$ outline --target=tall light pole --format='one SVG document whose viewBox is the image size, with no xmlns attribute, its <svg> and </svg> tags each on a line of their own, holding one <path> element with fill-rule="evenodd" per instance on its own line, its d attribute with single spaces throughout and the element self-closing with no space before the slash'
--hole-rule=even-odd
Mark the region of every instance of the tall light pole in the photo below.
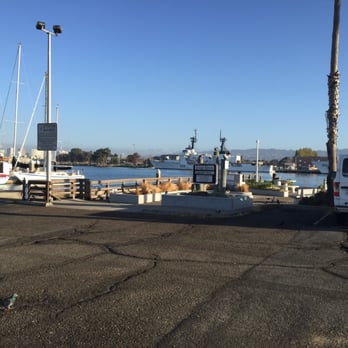
<svg viewBox="0 0 348 348">
<path fill-rule="evenodd" d="M 51 39 L 52 35 L 57 36 L 62 33 L 62 29 L 60 25 L 53 25 L 53 31 L 47 30 L 45 26 L 45 22 L 39 20 L 36 24 L 36 29 L 40 30 L 47 34 L 48 42 L 47 65 L 47 82 L 46 87 L 47 85 L 46 102 L 46 123 L 51 123 Z M 46 150 L 46 177 L 48 186 L 51 178 L 51 164 L 52 158 L 50 150 Z M 49 201 L 49 196 L 48 199 Z"/>
</svg>

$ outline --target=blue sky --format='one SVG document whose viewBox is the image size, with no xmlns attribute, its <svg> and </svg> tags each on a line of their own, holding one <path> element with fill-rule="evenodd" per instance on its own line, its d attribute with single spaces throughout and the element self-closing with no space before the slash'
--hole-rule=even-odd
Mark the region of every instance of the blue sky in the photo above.
<svg viewBox="0 0 348 348">
<path fill-rule="evenodd" d="M 59 104 L 59 147 L 68 150 L 74 147 L 90 150 L 108 147 L 115 153 L 128 153 L 136 151 L 143 155 L 179 151 L 188 144 L 195 128 L 198 132 L 197 150 L 206 151 L 218 146 L 220 128 L 230 150 L 255 148 L 256 140 L 260 139 L 260 148 L 296 149 L 306 147 L 323 151 L 327 140 L 325 114 L 328 107 L 327 75 L 329 71 L 334 0 L 88 0 L 63 0 L 50 2 L 38 0 L 1 0 L 0 11 L 0 102 L 3 109 L 10 84 L 11 89 L 3 128 L 0 133 L 0 146 L 11 144 L 13 135 L 14 97 L 13 68 L 18 42 L 22 42 L 23 52 L 21 75 L 18 135 L 19 143 L 23 138 L 47 65 L 47 39 L 45 34 L 35 29 L 36 20 L 45 20 L 48 30 L 56 23 L 62 26 L 63 34 L 52 38 L 52 118 L 54 122 L 56 105 Z M 342 1 L 341 18 L 339 70 L 341 74 L 339 135 L 337 148 L 348 148 L 348 93 L 347 89 L 348 55 L 347 3 Z M 30 132 L 27 147 L 36 145 L 36 124 L 44 120 L 44 99 L 42 95 Z"/>
</svg>

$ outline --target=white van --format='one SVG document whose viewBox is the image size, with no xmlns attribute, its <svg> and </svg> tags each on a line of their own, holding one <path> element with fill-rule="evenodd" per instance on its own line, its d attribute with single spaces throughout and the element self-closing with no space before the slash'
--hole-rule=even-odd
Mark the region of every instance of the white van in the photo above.
<svg viewBox="0 0 348 348">
<path fill-rule="evenodd" d="M 345 219 L 345 213 L 348 213 L 348 154 L 344 155 L 340 155 L 338 158 L 337 167 L 337 171 L 336 176 L 334 180 L 334 204 L 336 212 L 337 222 L 343 223 Z"/>
</svg>

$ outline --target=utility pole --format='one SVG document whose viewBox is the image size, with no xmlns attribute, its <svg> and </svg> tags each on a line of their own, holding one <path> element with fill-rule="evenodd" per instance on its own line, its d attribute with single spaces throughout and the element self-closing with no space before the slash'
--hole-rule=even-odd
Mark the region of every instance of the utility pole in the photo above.
<svg viewBox="0 0 348 348">
<path fill-rule="evenodd" d="M 337 133 L 339 113 L 339 92 L 340 74 L 338 70 L 339 33 L 340 21 L 340 12 L 341 0 L 334 0 L 334 19 L 332 37 L 331 56 L 330 75 L 328 75 L 328 84 L 329 108 L 326 113 L 327 123 L 327 130 L 328 140 L 326 144 L 329 164 L 329 169 L 327 179 L 327 185 L 328 189 L 327 191 L 330 204 L 333 207 L 333 195 L 334 189 L 333 185 L 335 176 L 337 171 Z"/>
</svg>

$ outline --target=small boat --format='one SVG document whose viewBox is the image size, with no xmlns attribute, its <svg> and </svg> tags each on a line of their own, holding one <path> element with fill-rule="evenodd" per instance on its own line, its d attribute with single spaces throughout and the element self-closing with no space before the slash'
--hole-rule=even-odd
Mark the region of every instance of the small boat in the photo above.
<svg viewBox="0 0 348 348">
<path fill-rule="evenodd" d="M 328 174 L 329 170 L 329 165 L 328 160 L 315 160 L 317 161 L 312 161 L 312 164 L 320 174 Z"/>
</svg>

